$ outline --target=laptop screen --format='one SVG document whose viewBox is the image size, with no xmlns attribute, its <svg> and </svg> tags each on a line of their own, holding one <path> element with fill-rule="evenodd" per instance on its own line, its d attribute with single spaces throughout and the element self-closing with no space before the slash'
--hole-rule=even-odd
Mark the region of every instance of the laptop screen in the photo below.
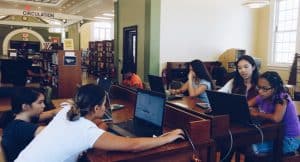
<svg viewBox="0 0 300 162">
<path fill-rule="evenodd" d="M 152 75 L 148 75 L 149 82 L 151 90 L 157 92 L 159 92 L 165 94 L 165 91 L 162 77 Z"/>
<path fill-rule="evenodd" d="M 101 89 L 102 88 L 107 92 L 109 93 L 110 88 L 112 83 L 111 79 L 105 77 L 103 78 L 98 78 L 97 82 L 100 87 L 101 85 Z"/>
<path fill-rule="evenodd" d="M 234 94 L 223 93 L 223 92 L 206 91 L 212 110 L 212 114 L 215 115 L 229 114 L 231 122 L 241 123 L 245 123 L 246 124 L 251 122 L 251 119 L 248 106 L 246 97 L 242 95 Z"/>
<path fill-rule="evenodd" d="M 148 92 L 144 91 L 138 91 L 137 96 L 136 104 L 135 113 L 134 117 L 145 121 L 153 124 L 159 127 L 162 127 L 163 121 L 164 112 L 165 98 L 164 96 L 157 94 L 151 93 L 151 91 Z"/>
</svg>

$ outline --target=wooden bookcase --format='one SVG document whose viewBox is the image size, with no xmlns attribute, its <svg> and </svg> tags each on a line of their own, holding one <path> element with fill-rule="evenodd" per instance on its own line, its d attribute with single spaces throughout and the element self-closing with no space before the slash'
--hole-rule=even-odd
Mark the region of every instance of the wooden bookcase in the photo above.
<svg viewBox="0 0 300 162">
<path fill-rule="evenodd" d="M 113 41 L 97 41 L 95 42 L 89 42 L 89 65 L 88 72 L 91 74 L 101 77 L 105 76 L 106 77 L 114 78 L 115 76 L 114 54 L 114 45 Z"/>
<path fill-rule="evenodd" d="M 60 50 L 62 51 L 58 51 L 58 97 L 61 98 L 69 98 L 74 97 L 75 94 L 77 89 L 78 85 L 80 86 L 82 82 L 81 58 L 81 52 L 77 50 L 68 51 L 64 51 Z M 69 54 L 73 53 L 75 57 L 74 56 L 74 60 L 72 60 L 72 57 L 66 55 L 69 53 Z M 76 62 L 71 62 L 74 61 Z"/>
<path fill-rule="evenodd" d="M 54 98 L 71 98 L 75 95 L 78 85 L 81 85 L 82 81 L 81 58 L 81 52 L 77 50 L 66 51 L 60 50 L 58 51 L 45 51 L 41 52 L 43 57 L 43 63 L 42 65 L 44 70 L 46 70 L 51 78 L 51 86 L 53 89 L 54 94 Z M 69 55 L 74 55 L 72 56 Z"/>
</svg>

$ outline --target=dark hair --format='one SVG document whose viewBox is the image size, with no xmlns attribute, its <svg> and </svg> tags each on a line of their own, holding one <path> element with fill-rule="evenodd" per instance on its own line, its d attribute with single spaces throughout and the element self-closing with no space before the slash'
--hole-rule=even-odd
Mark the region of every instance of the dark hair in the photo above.
<svg viewBox="0 0 300 162">
<path fill-rule="evenodd" d="M 1 120 L 1 127 L 4 127 L 15 118 L 16 115 L 24 111 L 22 105 L 25 104 L 30 105 L 37 100 L 40 95 L 43 94 L 42 92 L 37 89 L 28 88 L 24 87 L 19 87 L 17 88 L 16 88 L 13 95 L 12 94 L 11 103 L 11 107 L 12 107 L 11 111 L 8 112 L 4 114 L 3 118 Z"/>
<path fill-rule="evenodd" d="M 71 108 L 67 114 L 67 118 L 71 121 L 75 121 L 79 119 L 82 116 L 84 116 L 90 112 L 96 105 L 100 105 L 104 102 L 105 98 L 105 92 L 100 86 L 93 84 L 88 84 L 79 88 L 74 98 L 74 103 Z"/>
<path fill-rule="evenodd" d="M 125 66 L 127 67 L 123 67 L 122 71 L 121 69 L 121 74 L 122 74 L 131 73 L 129 72 L 133 73 L 135 71 L 132 69 L 135 69 L 131 66 Z"/>
<path fill-rule="evenodd" d="M 255 61 L 251 56 L 247 55 L 243 55 L 235 62 L 236 70 L 234 78 L 232 92 L 238 94 L 242 94 L 243 96 L 246 92 L 247 87 L 246 87 L 244 83 L 244 79 L 243 79 L 238 71 L 238 64 L 240 61 L 244 60 L 250 63 L 254 69 L 252 73 L 251 80 L 251 84 L 254 86 L 256 86 L 258 81 L 259 74 L 258 69 L 256 65 Z"/>
<path fill-rule="evenodd" d="M 280 76 L 277 72 L 273 71 L 268 71 L 264 73 L 258 78 L 262 78 L 267 80 L 272 88 L 274 88 L 273 103 L 276 104 L 283 104 L 283 101 L 284 99 L 288 101 L 288 94 L 285 88 L 282 80 Z M 283 92 L 284 93 L 286 94 L 283 96 L 281 96 Z"/>
<path fill-rule="evenodd" d="M 210 82 L 211 84 L 211 88 L 214 89 L 215 89 L 215 85 L 213 84 L 212 79 L 208 71 L 203 62 L 197 59 L 192 61 L 191 60 L 190 65 L 191 65 L 193 70 L 195 73 L 196 77 L 200 79 L 204 79 Z"/>
</svg>

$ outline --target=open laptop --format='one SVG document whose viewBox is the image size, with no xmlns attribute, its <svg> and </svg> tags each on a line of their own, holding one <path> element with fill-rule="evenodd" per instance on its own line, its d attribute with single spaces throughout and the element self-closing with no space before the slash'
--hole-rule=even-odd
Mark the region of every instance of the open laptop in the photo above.
<svg viewBox="0 0 300 162">
<path fill-rule="evenodd" d="M 232 123 L 236 123 L 246 125 L 260 124 L 260 121 L 252 120 L 251 117 L 247 101 L 246 96 L 242 95 L 225 93 L 222 92 L 212 91 L 207 90 L 206 92 L 210 103 L 210 107 L 212 108 L 212 111 L 207 114 L 212 115 L 221 115 L 228 114 Z"/>
<path fill-rule="evenodd" d="M 112 132 L 123 136 L 132 137 L 152 137 L 153 135 L 158 136 L 162 134 L 163 124 L 164 119 L 165 101 L 165 97 L 163 94 L 151 91 L 144 90 L 138 89 L 135 109 L 134 111 L 134 115 L 133 119 L 120 123 L 114 124 L 109 124 L 109 131 L 113 131 Z"/>
<path fill-rule="evenodd" d="M 162 77 L 152 75 L 148 75 L 148 78 L 151 90 L 157 92 L 161 93 L 166 95 L 167 100 L 171 100 L 180 99 L 184 96 L 182 94 L 180 95 L 168 95 L 165 90 Z"/>
<path fill-rule="evenodd" d="M 97 84 L 103 89 L 104 89 L 106 97 L 106 103 L 105 108 L 106 106 L 105 112 L 102 118 L 103 121 L 112 121 L 112 111 L 111 106 L 109 93 L 111 85 L 112 85 L 112 83 L 111 79 L 110 79 L 106 77 L 102 78 L 98 78 L 97 80 Z"/>
</svg>

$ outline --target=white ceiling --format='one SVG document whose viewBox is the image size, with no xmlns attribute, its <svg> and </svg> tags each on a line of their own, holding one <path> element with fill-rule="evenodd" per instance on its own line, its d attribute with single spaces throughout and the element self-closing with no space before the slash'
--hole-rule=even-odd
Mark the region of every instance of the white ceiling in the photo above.
<svg viewBox="0 0 300 162">
<path fill-rule="evenodd" d="M 38 10 L 51 12 L 62 13 L 66 14 L 82 16 L 87 19 L 92 19 L 96 16 L 100 16 L 103 17 L 102 13 L 113 13 L 114 7 L 114 0 L 0 0 L 0 8 L 13 9 L 19 9 L 24 10 L 26 6 L 30 6 L 31 11 L 32 10 Z"/>
</svg>

